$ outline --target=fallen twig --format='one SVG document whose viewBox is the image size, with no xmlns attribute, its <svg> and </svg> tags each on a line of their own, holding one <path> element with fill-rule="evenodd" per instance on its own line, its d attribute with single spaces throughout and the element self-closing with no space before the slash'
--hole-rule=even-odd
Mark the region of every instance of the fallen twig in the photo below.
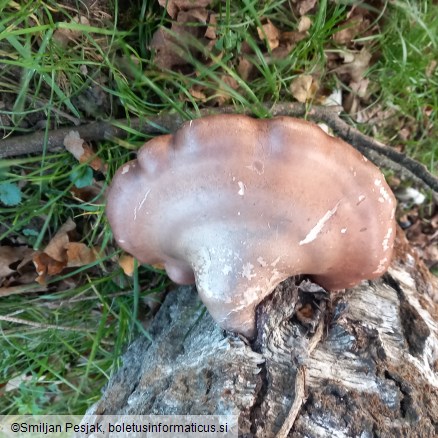
<svg viewBox="0 0 438 438">
<path fill-rule="evenodd" d="M 39 323 L 20 318 L 12 317 L 4 315 L 0 315 L 0 321 L 12 322 L 15 323 L 29 326 L 34 327 L 40 329 L 52 329 L 66 331 L 90 333 L 92 329 L 88 329 L 79 327 L 73 327 L 57 325 L 44 323 Z"/>
<path fill-rule="evenodd" d="M 268 113 L 274 116 L 283 115 L 308 118 L 316 122 L 324 122 L 340 137 L 352 145 L 368 158 L 380 167 L 387 167 L 393 169 L 403 178 L 412 178 L 424 188 L 438 193 L 438 178 L 434 177 L 422 164 L 412 159 L 406 155 L 386 146 L 363 134 L 340 118 L 338 114 L 339 107 L 327 107 L 317 106 L 309 108 L 302 104 L 296 103 L 278 103 L 272 105 L 266 104 L 265 107 Z M 77 131 L 82 139 L 89 141 L 95 141 L 110 140 L 116 138 L 126 138 L 130 132 L 122 127 L 128 127 L 132 130 L 136 130 L 144 134 L 153 134 L 175 131 L 185 120 L 181 114 L 171 113 L 165 113 L 147 118 L 118 119 L 113 121 L 98 121 L 78 126 L 62 128 L 46 132 L 40 131 L 27 135 L 11 137 L 3 140 L 0 144 L 0 158 L 22 155 L 32 153 L 41 153 L 44 149 L 52 151 L 63 147 L 64 138 L 72 130 Z M 215 114 L 222 114 L 235 113 L 237 108 L 230 106 L 218 108 L 200 109 L 200 116 Z M 251 115 L 251 108 L 243 112 Z"/>
</svg>

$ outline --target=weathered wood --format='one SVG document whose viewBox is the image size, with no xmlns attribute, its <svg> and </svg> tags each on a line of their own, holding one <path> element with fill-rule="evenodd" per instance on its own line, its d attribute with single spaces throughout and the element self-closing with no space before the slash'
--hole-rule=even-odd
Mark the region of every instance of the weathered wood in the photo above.
<svg viewBox="0 0 438 438">
<path fill-rule="evenodd" d="M 367 282 L 345 292 L 329 295 L 312 283 L 290 279 L 283 282 L 257 310 L 258 337 L 251 343 L 234 334 L 221 331 L 201 306 L 193 288 L 183 287 L 168 295 L 151 327 L 152 343 L 143 337 L 132 344 L 123 358 L 123 366 L 109 382 L 100 401 L 89 410 L 89 414 L 239 414 L 239 435 L 247 437 L 402 437 L 438 437 L 438 288 L 436 283 L 409 247 L 403 236 L 398 233 L 396 258 L 387 274 L 377 281 Z"/>
</svg>

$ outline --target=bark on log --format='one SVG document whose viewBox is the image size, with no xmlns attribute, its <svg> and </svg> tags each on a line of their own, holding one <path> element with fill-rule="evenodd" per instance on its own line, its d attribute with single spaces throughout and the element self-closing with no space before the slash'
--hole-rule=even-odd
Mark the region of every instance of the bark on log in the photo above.
<svg viewBox="0 0 438 438">
<path fill-rule="evenodd" d="M 143 337 L 131 345 L 124 356 L 123 366 L 109 382 L 100 401 L 89 410 L 88 414 L 194 414 L 239 415 L 239 437 L 405 437 L 438 437 L 438 285 L 410 248 L 402 232 L 398 232 L 395 259 L 388 273 L 378 281 L 369 281 L 344 292 L 330 295 L 313 283 L 296 279 L 285 280 L 257 310 L 258 338 L 253 342 L 219 329 L 201 305 L 193 288 L 182 287 L 168 295 L 151 327 L 152 342 Z"/>
</svg>

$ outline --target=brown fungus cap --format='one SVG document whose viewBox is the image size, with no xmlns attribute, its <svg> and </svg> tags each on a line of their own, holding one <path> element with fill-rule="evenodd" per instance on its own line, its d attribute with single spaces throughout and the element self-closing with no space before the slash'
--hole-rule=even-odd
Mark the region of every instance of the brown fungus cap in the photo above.
<svg viewBox="0 0 438 438">
<path fill-rule="evenodd" d="M 115 176 L 108 196 L 107 213 L 117 243 L 143 263 L 163 263 L 171 279 L 179 283 L 196 283 L 201 299 L 220 326 L 253 337 L 255 328 L 255 307 L 283 280 L 292 275 L 307 274 L 330 291 L 354 286 L 362 280 L 376 278 L 383 274 L 390 263 L 395 232 L 395 199 L 378 168 L 348 144 L 323 132 L 318 126 L 302 120 L 286 117 L 258 120 L 242 115 L 217 115 L 186 122 L 175 134 L 158 137 L 145 144 L 140 151 L 137 159 L 122 166 Z"/>
</svg>

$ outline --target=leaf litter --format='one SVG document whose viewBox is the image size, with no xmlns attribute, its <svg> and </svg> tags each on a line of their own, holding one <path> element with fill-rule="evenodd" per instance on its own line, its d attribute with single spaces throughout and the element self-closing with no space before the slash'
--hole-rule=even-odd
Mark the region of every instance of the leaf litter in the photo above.
<svg viewBox="0 0 438 438">
<path fill-rule="evenodd" d="M 83 243 L 73 241 L 73 231 L 77 228 L 75 223 L 70 217 L 60 228 L 43 251 L 37 252 L 33 255 L 33 260 L 38 276 L 35 281 L 44 285 L 49 277 L 61 273 L 64 269 L 83 266 L 91 263 L 95 261 L 99 252 L 97 248 L 91 248 Z"/>
</svg>

